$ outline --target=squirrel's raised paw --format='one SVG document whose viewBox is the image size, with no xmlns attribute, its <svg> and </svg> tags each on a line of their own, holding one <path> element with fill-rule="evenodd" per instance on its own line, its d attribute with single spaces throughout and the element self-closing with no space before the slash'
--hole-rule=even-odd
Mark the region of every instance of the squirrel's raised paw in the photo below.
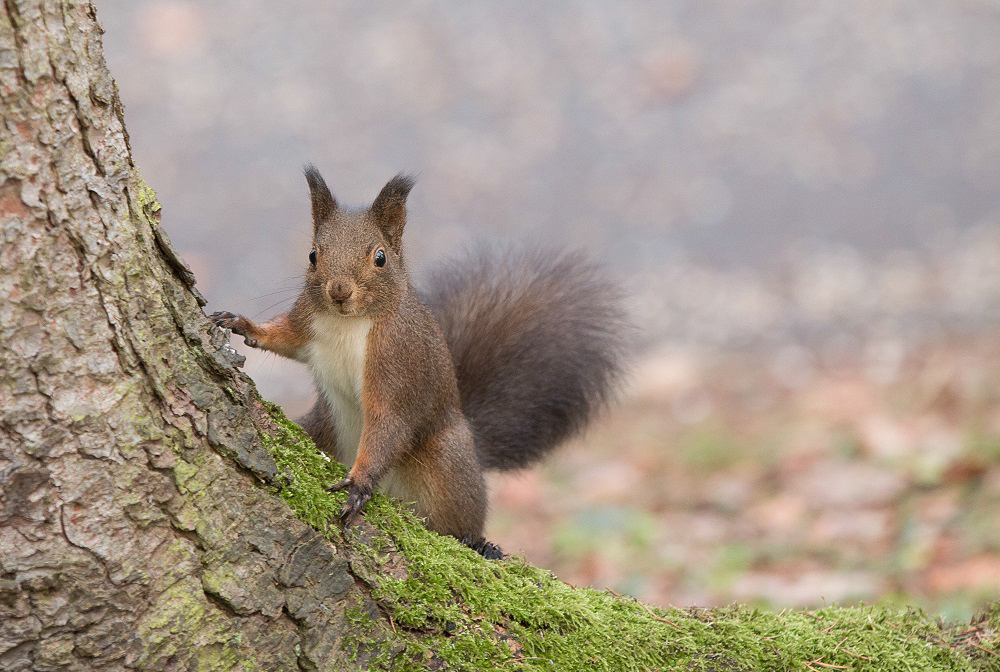
<svg viewBox="0 0 1000 672">
<path fill-rule="evenodd" d="M 209 319 L 213 321 L 217 326 L 229 329 L 236 333 L 242 335 L 241 330 L 242 325 L 246 323 L 246 318 L 240 315 L 225 311 L 217 311 L 209 315 Z"/>
<path fill-rule="evenodd" d="M 252 329 L 252 323 L 245 317 L 230 312 L 222 311 L 217 311 L 208 316 L 217 326 L 229 329 L 235 334 L 243 336 L 246 344 L 251 347 L 258 347 L 258 340 L 248 335 Z"/>
</svg>

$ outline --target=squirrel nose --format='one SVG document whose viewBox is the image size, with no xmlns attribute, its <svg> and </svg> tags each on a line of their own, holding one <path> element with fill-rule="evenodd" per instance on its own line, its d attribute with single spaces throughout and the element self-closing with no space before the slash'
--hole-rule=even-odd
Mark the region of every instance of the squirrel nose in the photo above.
<svg viewBox="0 0 1000 672">
<path fill-rule="evenodd" d="M 327 283 L 326 290 L 329 297 L 336 303 L 340 303 L 350 298 L 353 293 L 353 284 L 345 280 L 332 280 Z"/>
</svg>

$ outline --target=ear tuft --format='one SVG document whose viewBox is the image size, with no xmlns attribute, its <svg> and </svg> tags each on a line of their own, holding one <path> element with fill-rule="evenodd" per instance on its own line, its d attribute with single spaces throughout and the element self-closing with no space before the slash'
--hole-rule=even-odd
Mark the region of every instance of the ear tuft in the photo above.
<svg viewBox="0 0 1000 672">
<path fill-rule="evenodd" d="M 314 229 L 336 211 L 338 207 L 336 201 L 318 170 L 313 165 L 309 164 L 304 167 L 305 176 L 309 187 L 312 210 L 312 214 Z"/>
<path fill-rule="evenodd" d="M 398 251 L 401 245 L 402 232 L 406 222 L 406 199 L 416 180 L 412 176 L 401 173 L 391 179 L 383 188 L 372 204 L 370 211 L 390 245 Z"/>
</svg>

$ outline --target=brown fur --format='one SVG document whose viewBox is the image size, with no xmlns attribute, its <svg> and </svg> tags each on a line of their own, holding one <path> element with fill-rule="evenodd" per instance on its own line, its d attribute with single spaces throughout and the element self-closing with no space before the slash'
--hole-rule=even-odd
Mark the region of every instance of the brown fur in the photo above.
<svg viewBox="0 0 1000 672">
<path fill-rule="evenodd" d="M 471 431 L 460 409 L 460 401 L 450 356 L 442 334 L 432 315 L 408 286 L 397 311 L 374 322 L 369 338 L 365 365 L 363 395 L 364 427 L 360 452 L 351 473 L 376 484 L 389 468 L 398 465 L 411 488 L 424 497 L 416 503 L 418 510 L 428 517 L 429 526 L 439 532 L 459 537 L 481 538 L 486 510 L 486 492 L 476 455 Z"/>
<path fill-rule="evenodd" d="M 457 267 L 438 276 L 427 297 L 434 314 L 412 287 L 403 257 L 402 236 L 406 218 L 405 200 L 414 182 L 401 175 L 390 180 L 367 210 L 341 209 L 316 169 L 307 168 L 314 227 L 314 248 L 303 291 L 289 312 L 261 325 L 231 313 L 213 313 L 216 323 L 246 337 L 247 344 L 315 365 L 317 343 L 333 343 L 339 354 L 349 341 L 321 340 L 316 324 L 331 325 L 340 333 L 341 317 L 370 319 L 364 347 L 360 400 L 362 423 L 358 451 L 346 479 L 330 487 L 349 491 L 342 516 L 348 524 L 358 515 L 379 483 L 411 501 L 433 530 L 455 536 L 490 558 L 501 552 L 482 538 L 487 505 L 483 468 L 515 468 L 532 462 L 583 424 L 604 401 L 620 369 L 622 316 L 618 295 L 593 267 L 575 257 L 518 257 L 515 263 L 493 263 L 483 258 L 470 267 Z M 338 455 L 340 421 L 331 408 L 358 408 L 323 393 L 346 394 L 338 370 L 315 376 L 321 393 L 315 406 L 300 422 L 321 449 Z M 330 375 L 338 388 L 323 389 Z"/>
</svg>

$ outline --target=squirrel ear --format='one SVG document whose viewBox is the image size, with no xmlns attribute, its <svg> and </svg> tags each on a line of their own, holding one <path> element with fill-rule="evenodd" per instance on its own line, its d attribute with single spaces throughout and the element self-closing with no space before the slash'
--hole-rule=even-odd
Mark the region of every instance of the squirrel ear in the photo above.
<svg viewBox="0 0 1000 672">
<path fill-rule="evenodd" d="M 327 219 L 338 207 L 336 201 L 319 172 L 312 164 L 306 166 L 304 170 L 310 193 L 314 229 L 323 221 Z"/>
<path fill-rule="evenodd" d="M 391 179 L 383 188 L 373 203 L 370 210 L 383 234 L 391 246 L 398 251 L 401 245 L 402 234 L 406 218 L 406 210 L 405 205 L 406 199 L 415 182 L 413 177 L 400 173 Z"/>
</svg>

